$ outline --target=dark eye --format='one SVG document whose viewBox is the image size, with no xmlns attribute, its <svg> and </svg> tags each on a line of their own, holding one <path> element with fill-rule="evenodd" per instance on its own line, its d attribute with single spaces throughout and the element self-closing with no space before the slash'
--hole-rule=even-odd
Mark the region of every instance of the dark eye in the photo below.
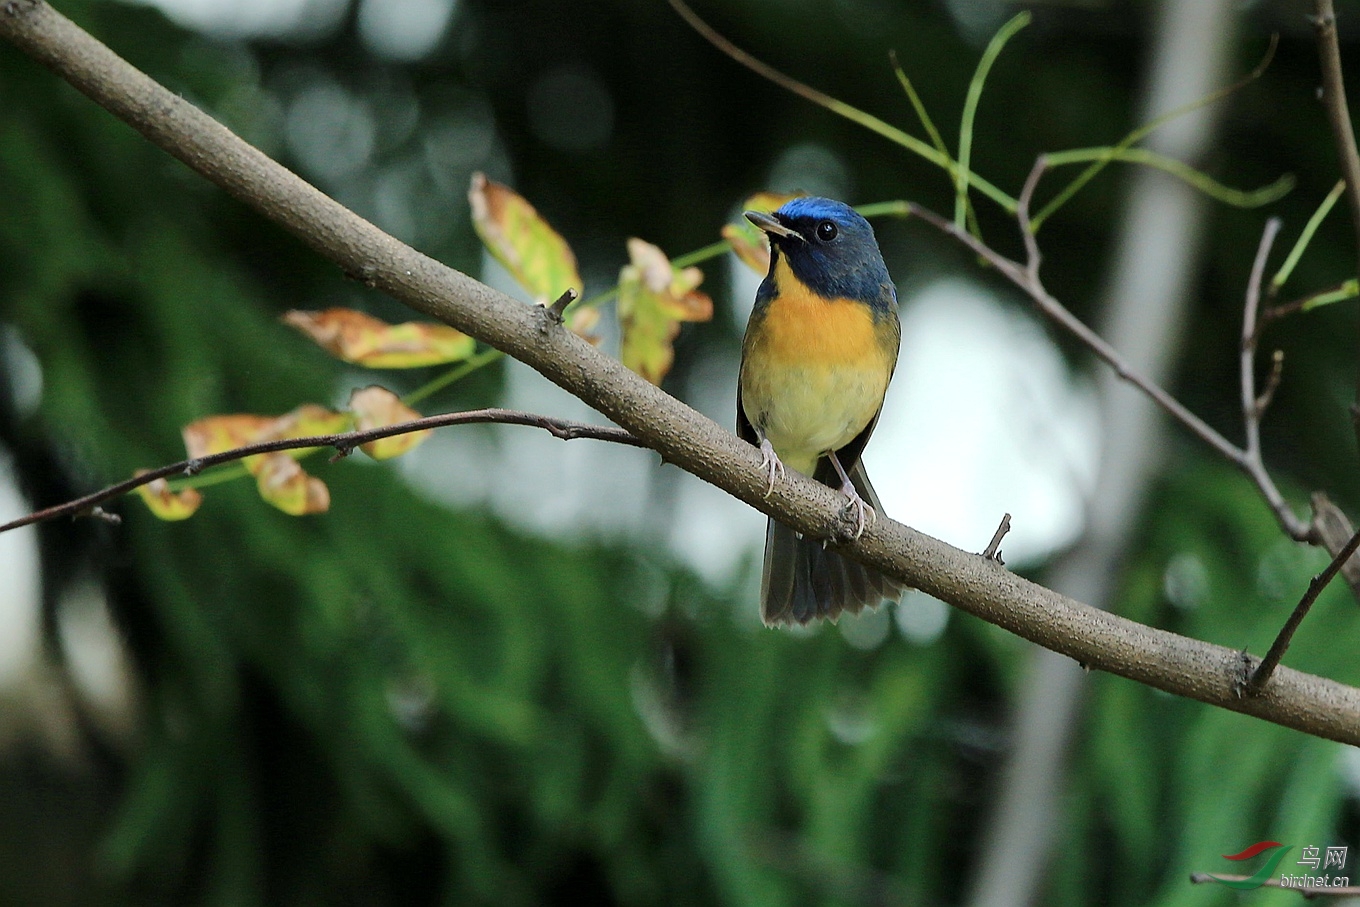
<svg viewBox="0 0 1360 907">
<path fill-rule="evenodd" d="M 830 221 L 823 221 L 816 227 L 816 234 L 819 240 L 825 242 L 829 242 L 835 239 L 838 234 L 838 230 L 835 224 Z"/>
</svg>

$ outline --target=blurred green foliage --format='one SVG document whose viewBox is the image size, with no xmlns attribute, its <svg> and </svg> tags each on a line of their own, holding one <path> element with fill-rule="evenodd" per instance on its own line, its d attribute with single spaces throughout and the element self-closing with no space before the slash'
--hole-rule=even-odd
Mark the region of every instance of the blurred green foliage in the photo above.
<svg viewBox="0 0 1360 907">
<path fill-rule="evenodd" d="M 83 724 L 89 759 L 67 767 L 30 745 L 11 748 L 0 767 L 0 902 L 30 904 L 954 903 L 962 899 L 1007 743 L 1007 707 L 1030 647 L 992 627 L 958 617 L 936 643 L 917 647 L 896 636 L 863 651 L 835 631 L 778 634 L 754 628 L 740 589 L 712 589 L 659 555 L 655 538 L 629 545 L 532 538 L 481 513 L 430 504 L 388 468 L 316 467 L 334 491 L 329 515 L 297 520 L 263 507 L 245 483 L 216 487 L 194 520 L 162 524 L 129 501 L 121 528 L 86 520 L 42 528 L 49 632 L 64 588 L 92 574 L 104 585 L 135 659 L 141 725 L 129 749 Z M 735 69 L 655 3 L 464 2 L 450 36 L 428 61 L 401 67 L 367 55 L 349 23 L 312 43 L 215 44 L 173 29 L 148 10 L 89 0 L 57 4 L 133 62 L 307 174 L 284 138 L 279 99 L 322 78 L 374 99 L 381 135 L 367 172 L 321 185 L 380 221 L 382 175 L 407 174 L 410 196 L 424 199 L 403 237 L 465 270 L 480 260 L 460 194 L 474 165 L 514 182 L 603 274 L 616 269 L 626 235 L 642 235 L 676 253 L 710 242 L 734 203 L 764 183 L 771 149 L 818 141 L 852 162 L 854 201 L 909 197 L 946 209 L 952 189 L 941 173 Z M 0 436 L 32 501 L 49 504 L 179 455 L 179 426 L 215 411 L 278 412 L 335 394 L 341 367 L 277 323 L 282 310 L 349 298 L 382 315 L 401 315 L 394 303 L 366 293 L 7 46 L 0 53 L 0 320 L 42 363 L 42 406 L 29 414 L 0 392 Z M 1231 904 L 1238 894 L 1185 881 L 1190 870 L 1226 871 L 1219 855 L 1266 837 L 1299 845 L 1355 843 L 1358 814 L 1338 746 L 1102 675 L 1091 677 L 1046 904 Z M 1128 563 L 1120 609 L 1131 618 L 1261 653 L 1320 559 L 1285 542 L 1246 481 L 1182 439 Z M 1107 143 L 1127 131 L 1146 11 L 1117 3 L 1108 9 L 1048 9 L 996 64 L 976 122 L 975 167 L 1001 186 L 1018 187 L 1036 151 Z M 936 5 L 854 4 L 727 4 L 707 12 L 723 33 L 830 92 L 904 124 L 911 116 L 883 54 L 893 46 L 937 120 L 958 109 L 978 50 Z M 1353 508 L 1360 499 L 1345 409 L 1355 368 L 1351 309 L 1341 304 L 1271 329 L 1290 364 L 1267 426 L 1267 453 L 1298 489 L 1324 486 Z M 1297 231 L 1335 178 L 1324 121 L 1313 105 L 1310 35 L 1294 24 L 1266 78 L 1231 100 L 1227 139 L 1207 168 L 1237 185 L 1258 185 L 1292 169 L 1301 187 L 1277 209 Z M 1183 398 L 1227 432 L 1235 423 L 1235 319 L 1262 216 L 1222 208 L 1184 369 Z M 587 152 L 549 147 L 526 120 L 525 82 L 569 49 L 614 91 L 613 140 Z M 1119 182 L 1098 180 L 1045 229 L 1046 270 L 1056 294 L 1089 312 Z M 1340 586 L 1329 589 L 1295 641 L 1288 664 L 1355 684 L 1356 605 Z M 974 263 L 931 235 L 885 224 L 890 263 L 908 287 Z M 1335 217 L 1296 270 L 1299 287 L 1326 286 L 1354 273 L 1345 225 Z M 476 161 L 431 138 L 483 116 L 496 137 Z M 693 367 L 703 346 L 738 342 L 722 317 L 680 338 L 676 375 Z M 496 403 L 500 380 L 486 372 L 442 394 L 440 409 Z M 1277 9 L 1261 4 L 1243 39 L 1243 59 L 1254 60 Z M 393 85 L 418 101 L 419 125 L 400 132 Z M 452 162 L 446 184 L 411 163 L 433 148 Z M 1005 248 L 1014 227 L 980 204 L 981 228 Z M 1297 894 L 1256 892 L 1254 904 L 1292 904 Z"/>
</svg>

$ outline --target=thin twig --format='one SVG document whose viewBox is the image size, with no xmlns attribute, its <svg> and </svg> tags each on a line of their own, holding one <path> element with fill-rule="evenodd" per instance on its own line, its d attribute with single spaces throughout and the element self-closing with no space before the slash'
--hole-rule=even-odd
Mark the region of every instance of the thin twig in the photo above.
<svg viewBox="0 0 1360 907">
<path fill-rule="evenodd" d="M 1262 691 L 1287 650 L 1294 634 L 1318 597 L 1345 563 L 1360 547 L 1360 532 L 1355 532 L 1349 541 L 1332 559 L 1324 571 L 1313 578 L 1304 594 L 1277 636 L 1266 656 L 1254 671 L 1244 690 L 1246 696 L 1256 696 Z"/>
<path fill-rule="evenodd" d="M 1005 513 L 993 536 L 981 556 L 1004 566 L 1004 562 L 1000 555 L 1000 544 L 1011 527 L 1011 513 Z"/>
<path fill-rule="evenodd" d="M 1360 895 L 1360 886 L 1343 886 L 1333 887 L 1288 885 L 1277 879 L 1267 879 L 1261 883 L 1261 887 L 1277 888 L 1296 892 L 1305 899 L 1311 899 L 1317 897 L 1342 897 Z M 1190 881 L 1194 884 L 1204 884 L 1215 881 L 1229 881 L 1238 882 L 1251 880 L 1251 876 L 1232 874 L 1213 874 L 1198 872 L 1191 874 Z"/>
<path fill-rule="evenodd" d="M 1310 304 L 1325 297 L 1335 297 L 1347 292 L 1347 285 L 1355 279 L 1353 278 L 1347 280 L 1288 302 L 1279 304 L 1265 308 L 1261 313 L 1257 327 L 1257 337 L 1253 338 L 1253 342 L 1257 342 L 1260 333 L 1266 325 L 1278 319 L 1302 310 L 1309 308 Z"/>
<path fill-rule="evenodd" d="M 1039 281 L 1039 269 L 1041 262 L 1041 255 L 1037 242 L 1037 238 L 1031 221 L 1030 208 L 1039 181 L 1049 167 L 1046 155 L 1038 155 L 1028 176 L 1018 200 L 1016 217 L 1019 225 L 1026 252 L 1026 273 L 1030 281 L 1037 285 Z"/>
<path fill-rule="evenodd" d="M 1265 387 L 1257 397 L 1254 409 L 1255 415 L 1258 420 L 1262 417 L 1272 401 L 1281 381 L 1284 358 L 1283 350 L 1278 349 L 1273 352 L 1271 369 L 1267 377 Z"/>
<path fill-rule="evenodd" d="M 1360 263 L 1360 158 L 1346 96 L 1337 32 L 1337 26 L 1333 0 L 1315 0 L 1313 22 L 1316 32 L 1323 87 L 1322 99 L 1327 112 L 1342 174 L 1346 184 L 1346 195 L 1351 210 L 1352 224 L 1356 242 L 1357 259 Z M 1360 443 L 1360 371 L 1356 383 L 1356 402 L 1352 407 L 1352 424 Z"/>
<path fill-rule="evenodd" d="M 1342 175 L 1347 185 L 1346 195 L 1351 209 L 1353 226 L 1356 232 L 1357 257 L 1360 258 L 1360 157 L 1354 133 L 1345 90 L 1333 0 L 1315 0 L 1313 22 L 1316 32 L 1323 85 L 1322 99 L 1327 112 L 1332 131 Z"/>
<path fill-rule="evenodd" d="M 1315 543 L 1319 540 L 1312 525 L 1298 516 L 1276 487 L 1264 463 L 1260 442 L 1260 420 L 1278 385 L 1282 366 L 1282 354 L 1276 354 L 1265 391 L 1257 395 L 1255 376 L 1255 357 L 1260 331 L 1259 311 L 1266 264 L 1270 251 L 1282 225 L 1280 218 L 1271 217 L 1265 224 L 1250 274 L 1245 295 L 1241 343 L 1239 351 L 1240 401 L 1243 417 L 1245 442 L 1240 465 L 1256 483 L 1283 529 L 1294 540 Z"/>
<path fill-rule="evenodd" d="M 1047 292 L 1041 281 L 1032 277 L 1027 268 L 1004 256 L 931 210 L 916 203 L 908 203 L 908 212 L 955 239 L 984 259 L 1028 295 L 1044 314 L 1074 336 L 1114 370 L 1118 377 L 1135 386 L 1178 422 L 1248 475 L 1257 486 L 1286 534 L 1298 541 L 1312 541 L 1309 525 L 1295 514 L 1260 461 L 1248 458 L 1244 450 L 1231 442 L 1193 413 L 1166 391 L 1127 362 L 1122 355 Z"/>
<path fill-rule="evenodd" d="M 1265 264 L 1274 241 L 1282 225 L 1280 218 L 1272 217 L 1266 222 L 1251 271 L 1245 296 L 1241 345 L 1239 351 L 1240 397 L 1245 433 L 1245 457 L 1259 461 L 1261 457 L 1260 450 L 1260 424 L 1255 386 L 1254 363 L 1256 349 L 1257 321 Z"/>
<path fill-rule="evenodd" d="M 1236 465 L 1242 466 L 1243 452 L 1187 409 L 1171 395 L 1131 366 L 1116 350 L 1072 314 L 1040 284 L 1030 279 L 1025 268 L 1000 254 L 963 231 L 954 230 L 953 224 L 934 212 L 915 203 L 910 203 L 910 213 L 953 237 L 986 260 L 1028 295 L 1044 314 L 1072 334 L 1115 371 L 1119 377 L 1137 387 L 1178 421 Z"/>
<path fill-rule="evenodd" d="M 511 410 L 492 408 L 481 410 L 440 414 L 371 429 L 340 433 L 263 441 L 202 457 L 187 459 L 151 470 L 71 501 L 35 512 L 0 526 L 0 533 L 20 527 L 69 515 L 102 513 L 96 505 L 120 496 L 156 480 L 177 475 L 194 475 L 208 468 L 262 454 L 301 449 L 334 448 L 339 456 L 347 455 L 355 447 L 384 438 L 447 426 L 480 423 L 514 424 L 542 428 L 557 437 L 566 440 L 586 438 L 645 448 L 647 444 L 624 429 L 578 422 Z"/>
</svg>

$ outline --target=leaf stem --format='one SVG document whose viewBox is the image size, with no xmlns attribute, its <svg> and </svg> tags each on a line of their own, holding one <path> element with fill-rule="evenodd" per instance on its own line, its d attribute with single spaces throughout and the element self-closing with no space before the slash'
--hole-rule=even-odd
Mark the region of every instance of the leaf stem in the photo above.
<svg viewBox="0 0 1360 907">
<path fill-rule="evenodd" d="M 984 52 L 969 85 L 962 114 L 960 129 L 958 163 L 954 173 L 956 190 L 954 223 L 961 231 L 967 227 L 966 218 L 974 121 L 984 83 L 995 61 L 1010 38 L 1031 21 L 1031 13 L 1023 11 L 1012 18 L 994 35 Z"/>
<path fill-rule="evenodd" d="M 413 407 L 439 391 L 500 358 L 505 354 L 491 347 L 473 355 L 458 365 L 402 398 L 403 404 Z"/>
<path fill-rule="evenodd" d="M 1339 180 L 1308 221 L 1285 261 L 1270 282 L 1272 296 L 1287 280 L 1320 225 L 1345 190 L 1346 186 L 1345 180 Z"/>
<path fill-rule="evenodd" d="M 794 79 L 737 47 L 697 16 L 683 0 L 668 0 L 673 9 L 697 32 L 727 56 L 786 90 L 864 127 L 901 146 L 943 169 L 956 179 L 960 166 L 932 146 L 876 117 Z M 970 185 L 1002 207 L 1007 213 L 1015 214 L 1016 200 L 975 173 L 968 173 Z"/>
<path fill-rule="evenodd" d="M 1278 35 L 1272 35 L 1267 50 L 1262 59 L 1252 71 L 1234 83 L 1171 110 L 1132 130 L 1118 143 L 1110 149 L 1114 152 L 1123 152 L 1167 122 L 1210 104 L 1239 90 L 1261 76 L 1272 60 L 1278 44 Z M 1032 219 L 1031 228 L 1036 233 L 1044 221 L 1061 207 L 1112 161 L 1129 159 L 1113 154 L 1107 157 L 1087 158 L 1093 162 L 1067 185 Z M 1061 156 L 1061 152 L 1049 158 Z"/>
<path fill-rule="evenodd" d="M 1051 167 L 1094 161 L 1100 166 L 1094 169 L 1089 168 L 1069 184 L 1031 220 L 1031 230 L 1037 233 L 1043 222 L 1071 198 L 1095 172 L 1109 162 L 1118 161 L 1141 164 L 1157 168 L 1169 173 L 1209 196 L 1234 207 L 1251 208 L 1271 203 L 1289 192 L 1296 182 L 1292 174 L 1286 174 L 1270 184 L 1254 191 L 1237 190 L 1224 185 L 1178 160 L 1148 149 L 1116 146 L 1101 146 L 1049 153 L 1044 156 Z"/>
</svg>

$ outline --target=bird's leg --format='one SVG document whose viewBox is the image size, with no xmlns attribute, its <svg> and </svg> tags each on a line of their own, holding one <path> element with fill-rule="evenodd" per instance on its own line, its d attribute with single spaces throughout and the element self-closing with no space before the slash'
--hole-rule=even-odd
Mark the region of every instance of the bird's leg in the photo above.
<svg viewBox="0 0 1360 907">
<path fill-rule="evenodd" d="M 760 440 L 760 450 L 762 458 L 761 467 L 766 472 L 768 483 L 764 497 L 768 498 L 773 490 L 776 478 L 785 476 L 785 467 L 764 432 L 760 428 L 755 428 L 756 433 Z"/>
<path fill-rule="evenodd" d="M 876 512 L 858 493 L 846 471 L 842 466 L 835 452 L 831 451 L 828 456 L 833 466 L 843 483 L 840 490 L 848 499 L 845 509 L 854 511 L 855 529 L 853 535 L 854 540 L 860 538 L 868 525 L 876 520 Z"/>
</svg>

